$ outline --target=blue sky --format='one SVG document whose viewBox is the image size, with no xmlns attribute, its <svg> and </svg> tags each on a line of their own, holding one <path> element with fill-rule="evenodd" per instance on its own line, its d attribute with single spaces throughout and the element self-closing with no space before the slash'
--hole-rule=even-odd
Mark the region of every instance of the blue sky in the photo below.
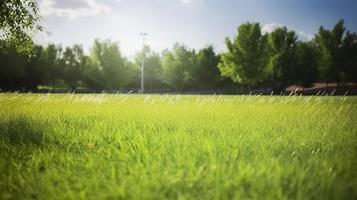
<svg viewBox="0 0 357 200">
<path fill-rule="evenodd" d="M 39 0 L 42 17 L 42 23 L 49 34 L 43 33 L 37 35 L 36 40 L 43 44 L 51 42 L 60 43 L 65 46 L 75 44 L 82 44 L 88 51 L 95 38 L 109 39 L 119 42 L 123 54 L 131 56 L 140 50 L 142 42 L 139 32 L 148 32 L 147 44 L 157 51 L 172 47 L 175 42 L 181 42 L 192 48 L 201 48 L 210 44 L 214 46 L 218 52 L 224 51 L 224 38 L 235 34 L 237 26 L 247 21 L 260 23 L 264 31 L 270 31 L 279 26 L 283 25 L 296 31 L 303 40 L 311 39 L 321 25 L 330 28 L 341 18 L 345 19 L 346 27 L 353 32 L 357 32 L 357 0 L 352 0 Z"/>
</svg>

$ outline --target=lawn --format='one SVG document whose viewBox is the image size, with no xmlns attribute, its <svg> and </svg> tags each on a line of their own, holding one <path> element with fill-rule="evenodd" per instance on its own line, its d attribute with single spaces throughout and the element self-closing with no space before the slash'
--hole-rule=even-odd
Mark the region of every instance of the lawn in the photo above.
<svg viewBox="0 0 357 200">
<path fill-rule="evenodd" d="M 357 199 L 357 97 L 299 96 L 201 96 L 177 95 L 111 95 L 107 94 L 93 95 L 57 94 L 0 94 L 0 199 L 173 199 L 337 199 Z"/>
</svg>

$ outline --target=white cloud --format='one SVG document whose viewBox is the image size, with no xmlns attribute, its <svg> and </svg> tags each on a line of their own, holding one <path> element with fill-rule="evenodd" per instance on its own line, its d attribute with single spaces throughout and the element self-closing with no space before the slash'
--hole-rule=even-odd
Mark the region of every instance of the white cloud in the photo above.
<svg viewBox="0 0 357 200">
<path fill-rule="evenodd" d="M 278 28 L 284 27 L 285 25 L 278 23 L 269 23 L 271 24 L 266 24 L 262 27 L 262 31 L 265 35 L 265 33 L 270 33 L 277 29 Z M 308 41 L 313 39 L 313 35 L 307 33 L 301 30 L 297 30 L 293 28 L 287 26 L 288 29 L 291 30 L 295 31 L 298 36 L 300 40 L 304 41 Z"/>
<path fill-rule="evenodd" d="M 309 41 L 313 39 L 314 37 L 314 36 L 305 32 L 300 30 L 301 31 L 297 31 L 297 33 L 300 39 L 304 41 Z"/>
<path fill-rule="evenodd" d="M 41 13 L 43 16 L 54 15 L 71 18 L 72 19 L 84 16 L 93 16 L 97 15 L 101 13 L 110 12 L 111 10 L 108 6 L 99 3 L 95 0 L 42 0 L 40 3 L 40 9 Z"/>
<path fill-rule="evenodd" d="M 181 2 L 187 4 L 199 2 L 197 3 L 203 3 L 203 0 L 180 0 Z"/>
<path fill-rule="evenodd" d="M 277 29 L 278 28 L 284 27 L 284 25 L 277 23 L 272 23 L 268 24 L 266 24 L 262 27 L 262 31 L 265 35 L 265 33 L 270 33 Z"/>
</svg>

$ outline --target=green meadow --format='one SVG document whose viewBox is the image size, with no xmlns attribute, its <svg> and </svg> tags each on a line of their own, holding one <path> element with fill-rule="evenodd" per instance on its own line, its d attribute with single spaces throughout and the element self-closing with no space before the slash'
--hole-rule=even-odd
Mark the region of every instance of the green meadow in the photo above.
<svg viewBox="0 0 357 200">
<path fill-rule="evenodd" d="M 0 199 L 177 199 L 357 199 L 357 97 L 330 96 L 218 96 L 162 95 L 91 94 L 87 95 L 71 94 L 18 94 L 0 94 Z"/>
</svg>

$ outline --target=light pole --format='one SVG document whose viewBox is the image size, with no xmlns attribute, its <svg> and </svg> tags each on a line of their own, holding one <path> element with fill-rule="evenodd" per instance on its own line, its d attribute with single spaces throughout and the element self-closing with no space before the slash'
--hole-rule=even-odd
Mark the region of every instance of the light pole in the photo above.
<svg viewBox="0 0 357 200">
<path fill-rule="evenodd" d="M 145 58 L 145 37 L 149 34 L 145 33 L 140 33 L 140 34 L 143 38 L 143 49 L 142 56 L 141 71 L 141 86 L 140 93 L 144 93 L 144 70 L 145 60 L 144 62 Z"/>
</svg>

